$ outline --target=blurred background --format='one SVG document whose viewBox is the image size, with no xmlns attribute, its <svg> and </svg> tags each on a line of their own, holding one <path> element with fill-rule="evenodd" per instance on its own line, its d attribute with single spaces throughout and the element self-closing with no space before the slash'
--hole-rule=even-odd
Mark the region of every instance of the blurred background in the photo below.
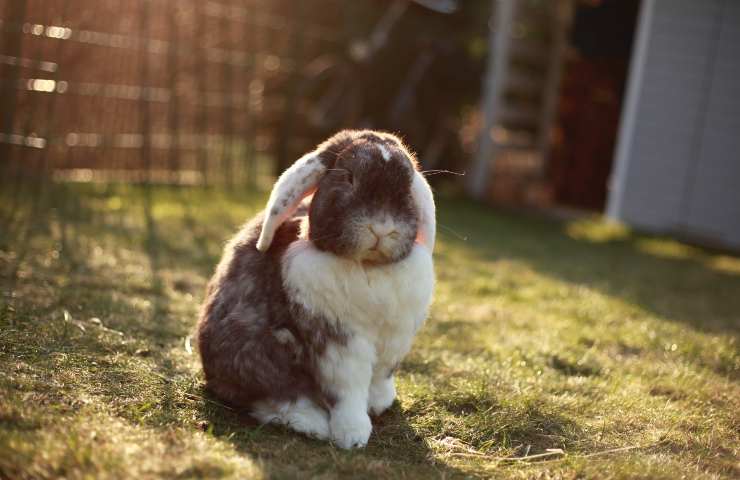
<svg viewBox="0 0 740 480">
<path fill-rule="evenodd" d="M 740 478 L 740 25 L 739 0 L 0 0 L 0 479 L 115 478 L 685 478 Z M 435 248 L 435 298 L 428 320 L 397 373 L 399 402 L 375 424 L 368 449 L 344 455 L 328 445 L 269 427 L 256 427 L 206 392 L 193 332 L 208 281 L 228 239 L 263 207 L 276 176 L 297 158 L 341 128 L 375 128 L 399 133 L 416 153 L 436 195 L 438 233 Z"/>
<path fill-rule="evenodd" d="M 220 189 L 264 189 L 292 161 L 340 128 L 376 128 L 399 133 L 417 153 L 424 170 L 448 170 L 466 175 L 439 174 L 432 178 L 436 185 L 492 204 L 603 213 L 647 230 L 672 233 L 704 243 L 740 248 L 740 88 L 736 80 L 740 65 L 740 7 L 736 1 L 652 0 L 356 0 L 271 1 L 101 0 L 0 0 L 0 175 L 14 198 L 26 187 L 40 191 L 52 184 L 81 182 L 204 186 Z"/>
</svg>

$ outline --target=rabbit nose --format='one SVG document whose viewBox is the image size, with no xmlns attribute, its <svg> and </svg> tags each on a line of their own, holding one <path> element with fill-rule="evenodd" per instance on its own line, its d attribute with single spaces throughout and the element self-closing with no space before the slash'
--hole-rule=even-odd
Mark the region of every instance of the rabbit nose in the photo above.
<svg viewBox="0 0 740 480">
<path fill-rule="evenodd" d="M 367 225 L 372 234 L 376 237 L 379 242 L 381 238 L 388 236 L 392 236 L 397 233 L 393 224 L 391 223 L 387 223 L 383 224 L 375 224 Z"/>
</svg>

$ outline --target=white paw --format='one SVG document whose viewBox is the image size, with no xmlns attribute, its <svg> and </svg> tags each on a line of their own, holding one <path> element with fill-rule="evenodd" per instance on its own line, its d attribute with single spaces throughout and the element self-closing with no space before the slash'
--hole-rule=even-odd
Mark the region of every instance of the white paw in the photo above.
<svg viewBox="0 0 740 480">
<path fill-rule="evenodd" d="M 394 377 L 392 376 L 377 382 L 372 383 L 369 390 L 368 410 L 371 415 L 379 415 L 389 408 L 394 402 L 396 395 Z"/>
<path fill-rule="evenodd" d="M 358 448 L 366 446 L 372 430 L 372 425 L 369 417 L 365 411 L 352 411 L 340 409 L 336 409 L 332 411 L 330 423 L 331 437 L 334 444 L 343 449 Z"/>
<path fill-rule="evenodd" d="M 330 431 L 328 417 L 326 413 L 317 409 L 313 410 L 294 412 L 289 416 L 287 423 L 288 427 L 307 436 L 321 440 L 328 440 L 330 437 Z"/>
<path fill-rule="evenodd" d="M 301 397 L 293 402 L 267 400 L 253 403 L 251 415 L 264 424 L 270 423 L 283 425 L 296 431 L 317 439 L 326 440 L 330 439 L 329 417 L 328 413 L 305 397 Z"/>
</svg>

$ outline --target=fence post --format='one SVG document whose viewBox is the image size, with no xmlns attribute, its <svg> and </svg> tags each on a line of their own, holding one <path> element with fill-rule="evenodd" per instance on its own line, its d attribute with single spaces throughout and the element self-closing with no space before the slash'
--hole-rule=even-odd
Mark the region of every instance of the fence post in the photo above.
<svg viewBox="0 0 740 480">
<path fill-rule="evenodd" d="M 53 170 L 49 164 L 49 158 L 50 150 L 54 147 L 53 143 L 56 132 L 56 107 L 57 101 L 62 92 L 56 91 L 51 93 L 52 97 L 50 98 L 45 115 L 45 120 L 46 124 L 42 136 L 46 140 L 46 144 L 40 153 L 40 163 L 45 177 Z M 63 67 L 61 60 L 63 51 L 66 46 L 66 41 L 58 38 L 56 46 L 54 57 L 58 63 L 57 69 L 49 76 L 57 82 L 60 80 L 60 71 Z M 64 0 L 62 4 L 60 21 L 62 25 L 66 22 L 69 9 L 69 2 L 72 0 Z"/>
<path fill-rule="evenodd" d="M 222 12 L 221 17 L 220 33 L 222 42 L 221 46 L 223 50 L 228 52 L 227 58 L 223 59 L 221 75 L 221 89 L 224 100 L 221 110 L 222 118 L 222 131 L 221 140 L 222 154 L 221 163 L 224 169 L 224 179 L 226 184 L 229 188 L 233 188 L 234 184 L 234 173 L 232 159 L 232 154 L 234 122 L 233 117 L 234 110 L 233 99 L 233 60 L 234 54 L 232 38 L 232 16 L 230 11 L 233 6 L 233 4 L 224 4 L 223 8 L 229 8 L 229 15 Z"/>
<path fill-rule="evenodd" d="M 168 156 L 168 168 L 172 171 L 174 176 L 179 175 L 179 171 L 180 163 L 179 159 L 180 153 L 180 123 L 179 98 L 177 86 L 178 76 L 178 53 L 179 38 L 178 31 L 179 13 L 177 0 L 169 0 L 169 35 L 168 58 L 168 81 L 170 93 L 170 102 L 168 112 L 169 147 Z M 178 184 L 180 177 L 176 177 Z"/>
<path fill-rule="evenodd" d="M 139 100 L 140 116 L 140 126 L 142 134 L 142 156 L 146 170 L 146 183 L 149 184 L 151 180 L 151 125 L 149 99 L 149 36 L 150 32 L 149 21 L 149 0 L 140 0 L 141 4 L 140 20 L 141 24 L 140 42 L 139 46 L 140 80 L 141 88 Z"/>
<path fill-rule="evenodd" d="M 251 58 L 250 66 L 245 67 L 246 72 L 245 79 L 246 89 L 244 146 L 245 144 L 245 150 L 244 154 L 246 165 L 246 183 L 249 188 L 256 188 L 257 184 L 257 150 L 256 146 L 258 127 L 258 119 L 252 104 L 252 82 L 258 81 L 259 77 L 257 56 L 260 44 L 260 24 L 256 21 L 258 17 L 257 4 L 252 4 L 251 8 L 252 16 L 255 20 L 251 26 L 246 24 L 243 29 L 243 42 L 246 48 L 245 58 Z"/>
<path fill-rule="evenodd" d="M 5 11 L 3 13 L 3 22 L 8 24 L 0 32 L 0 44 L 3 54 L 14 57 L 20 57 L 22 52 L 23 36 L 22 26 L 25 19 L 27 2 L 23 0 L 13 0 L 6 3 Z M 0 77 L 7 93 L 0 94 L 0 134 L 12 135 L 18 93 L 17 86 L 19 75 L 19 67 L 5 63 L 0 66 Z M 4 169 L 10 164 L 10 156 L 12 145 L 6 140 L 0 143 L 0 160 L 3 164 L 0 168 Z"/>
<path fill-rule="evenodd" d="M 295 69 L 292 73 L 288 88 L 285 107 L 279 135 L 280 140 L 277 145 L 277 151 L 275 169 L 275 175 L 278 176 L 292 163 L 292 156 L 294 153 L 291 149 L 289 143 L 293 137 L 293 131 L 296 114 L 296 104 L 302 78 L 303 54 L 305 38 L 305 2 L 296 2 L 296 14 L 294 22 L 293 35 L 293 40 L 291 48 L 294 61 Z"/>
<path fill-rule="evenodd" d="M 208 124 L 208 78 L 207 78 L 209 67 L 206 52 L 208 46 L 203 43 L 206 41 L 205 29 L 203 24 L 205 18 L 203 8 L 203 2 L 200 0 L 194 0 L 194 24 L 195 34 L 194 41 L 198 43 L 196 48 L 197 52 L 197 66 L 195 74 L 197 78 L 197 87 L 199 96 L 198 107 L 196 114 L 196 127 L 201 141 L 198 147 L 198 162 L 201 170 L 202 178 L 202 185 L 208 186 L 208 149 L 209 145 Z"/>
</svg>

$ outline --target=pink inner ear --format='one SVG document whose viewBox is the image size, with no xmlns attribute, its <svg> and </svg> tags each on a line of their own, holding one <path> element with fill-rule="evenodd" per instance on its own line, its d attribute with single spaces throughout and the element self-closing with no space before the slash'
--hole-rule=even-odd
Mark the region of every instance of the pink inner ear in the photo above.
<svg viewBox="0 0 740 480">
<path fill-rule="evenodd" d="M 415 243 L 426 247 L 429 248 L 430 246 L 426 238 L 425 238 L 421 229 L 417 229 L 417 235 L 415 239 Z"/>
<path fill-rule="evenodd" d="M 417 230 L 417 234 L 415 239 L 415 243 L 426 246 L 428 246 L 428 245 L 424 240 L 423 236 L 420 230 Z"/>
</svg>

